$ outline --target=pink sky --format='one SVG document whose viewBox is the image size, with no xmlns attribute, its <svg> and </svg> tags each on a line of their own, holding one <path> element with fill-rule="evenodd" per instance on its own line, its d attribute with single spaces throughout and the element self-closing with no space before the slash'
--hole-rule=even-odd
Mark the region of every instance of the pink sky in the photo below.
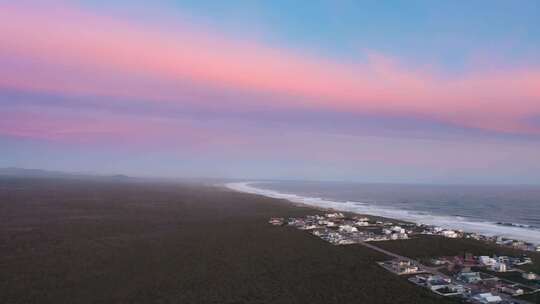
<svg viewBox="0 0 540 304">
<path fill-rule="evenodd" d="M 499 56 L 492 56 L 489 65 L 474 61 L 459 73 L 451 73 L 436 62 L 409 62 L 403 58 L 360 47 L 357 60 L 342 60 L 260 39 L 246 38 L 219 29 L 199 26 L 188 18 L 171 20 L 139 19 L 108 14 L 64 1 L 44 2 L 27 0 L 13 3 L 0 2 L 0 107 L 0 145 L 3 138 L 38 141 L 48 148 L 72 146 L 91 151 L 109 148 L 146 153 L 159 152 L 183 159 L 202 159 L 209 164 L 243 159 L 259 162 L 306 164 L 300 169 L 315 173 L 318 168 L 351 170 L 350 175 L 360 166 L 396 166 L 405 170 L 424 170 L 429 167 L 438 174 L 460 169 L 481 170 L 497 167 L 499 172 L 538 169 L 540 128 L 540 67 L 534 64 L 509 65 Z M 14 151 L 12 158 L 17 159 L 21 151 Z"/>
<path fill-rule="evenodd" d="M 505 132 L 540 134 L 540 128 L 526 123 L 528 116 L 540 113 L 540 70 L 535 67 L 485 71 L 472 69 L 468 74 L 450 77 L 431 67 L 406 68 L 395 59 L 371 51 L 368 62 L 348 65 L 261 44 L 229 39 L 215 32 L 196 31 L 189 27 L 173 33 L 128 20 L 118 20 L 89 13 L 67 6 L 60 10 L 45 8 L 36 9 L 26 6 L 9 5 L 2 8 L 0 18 L 3 25 L 0 29 L 0 50 L 5 58 L 18 62 L 32 62 L 32 69 L 0 69 L 0 84 L 5 87 L 12 87 L 25 90 L 40 90 L 68 94 L 101 95 L 123 97 L 143 97 L 150 101 L 164 101 L 181 103 L 184 92 L 176 84 L 194 84 L 214 90 L 221 89 L 279 95 L 289 97 L 283 107 L 294 106 L 309 109 L 325 109 L 363 113 L 417 115 L 469 127 Z M 233 108 L 243 106 L 232 103 Z M 206 100 L 211 104 L 220 101 Z M 260 102 L 254 98 L 250 103 Z M 274 102 L 281 103 L 277 97 Z"/>
</svg>

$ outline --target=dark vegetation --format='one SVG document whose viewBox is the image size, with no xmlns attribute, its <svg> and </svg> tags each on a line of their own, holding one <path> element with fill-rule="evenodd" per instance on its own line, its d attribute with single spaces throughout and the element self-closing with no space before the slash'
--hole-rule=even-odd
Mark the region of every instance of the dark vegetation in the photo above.
<svg viewBox="0 0 540 304">
<path fill-rule="evenodd" d="M 316 213 L 313 209 L 298 207 L 282 201 L 228 191 L 204 185 L 141 182 L 120 180 L 111 181 L 0 177 L 0 303 L 302 303 L 453 303 L 437 297 L 380 268 L 373 262 L 386 257 L 361 246 L 336 247 L 299 230 L 269 226 L 266 222 L 270 216 L 299 216 Z"/>
<path fill-rule="evenodd" d="M 536 252 L 529 252 L 498 246 L 494 244 L 482 242 L 470 239 L 450 239 L 439 236 L 426 236 L 420 236 L 410 240 L 400 240 L 389 242 L 380 242 L 375 245 L 380 247 L 399 254 L 413 258 L 428 259 L 434 257 L 462 255 L 463 257 L 465 253 L 471 253 L 475 255 L 483 255 L 492 256 L 492 254 L 514 256 L 520 256 L 524 254 L 528 256 L 533 260 L 533 264 L 519 266 L 526 271 L 540 272 L 540 253 Z"/>
<path fill-rule="evenodd" d="M 525 295 L 518 297 L 518 299 L 523 299 L 521 300 L 529 301 L 531 303 L 540 303 L 540 293 L 537 292 L 537 293 Z"/>
<path fill-rule="evenodd" d="M 540 273 L 540 254 L 536 252 L 526 252 L 509 248 L 500 247 L 493 244 L 467 239 L 450 239 L 438 236 L 423 236 L 406 241 L 400 240 L 389 242 L 380 242 L 376 245 L 396 253 L 413 258 L 418 258 L 424 260 L 428 260 L 433 257 L 459 255 L 463 255 L 467 252 L 476 255 L 486 255 L 490 256 L 494 254 L 501 255 L 519 256 L 525 254 L 533 259 L 533 264 L 519 266 L 524 270 Z M 498 277 L 510 279 L 519 283 L 526 283 L 525 279 L 521 279 L 521 274 L 513 272 L 503 273 L 495 273 L 483 270 L 483 271 L 497 275 Z M 538 293 L 521 296 L 518 298 L 532 303 L 540 303 L 540 293 Z M 444 267 L 440 271 L 446 272 Z"/>
</svg>

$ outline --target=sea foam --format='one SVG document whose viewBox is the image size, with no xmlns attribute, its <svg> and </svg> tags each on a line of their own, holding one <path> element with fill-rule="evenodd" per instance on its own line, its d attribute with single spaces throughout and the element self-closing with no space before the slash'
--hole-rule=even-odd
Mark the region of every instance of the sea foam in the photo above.
<svg viewBox="0 0 540 304">
<path fill-rule="evenodd" d="M 272 190 L 258 188 L 254 186 L 258 182 L 237 182 L 224 184 L 226 187 L 232 190 L 248 193 L 255 194 L 278 199 L 284 199 L 294 203 L 298 203 L 316 207 L 329 208 L 337 210 L 390 218 L 442 227 L 448 229 L 457 229 L 469 232 L 477 233 L 488 236 L 500 236 L 508 238 L 526 241 L 536 244 L 540 244 L 540 230 L 516 225 L 501 225 L 494 222 L 470 220 L 462 216 L 450 216 L 436 215 L 424 212 L 417 212 L 378 206 L 371 203 L 352 201 L 337 201 L 316 197 L 309 197 L 288 193 L 283 193 Z"/>
</svg>

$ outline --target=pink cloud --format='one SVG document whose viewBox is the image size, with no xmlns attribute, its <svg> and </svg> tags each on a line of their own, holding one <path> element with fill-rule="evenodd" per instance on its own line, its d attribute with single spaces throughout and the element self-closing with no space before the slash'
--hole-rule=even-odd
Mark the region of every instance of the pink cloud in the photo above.
<svg viewBox="0 0 540 304">
<path fill-rule="evenodd" d="M 210 131 L 194 125 L 188 121 L 116 115 L 112 117 L 107 115 L 97 115 L 91 116 L 72 113 L 50 113 L 32 109 L 25 110 L 9 110 L 0 112 L 0 136 L 6 136 L 50 141 L 58 143 L 97 146 L 104 144 L 112 144 L 118 147 L 145 149 L 154 149 L 154 144 L 159 145 L 170 143 L 164 148 L 179 147 L 193 151 L 201 148 L 205 150 L 208 145 L 216 141 L 220 134 L 214 130 Z"/>
<path fill-rule="evenodd" d="M 192 85 L 207 87 L 213 90 L 227 90 L 283 96 L 288 98 L 275 98 L 277 106 L 384 114 L 419 115 L 468 127 L 505 132 L 540 134 L 540 128 L 523 123 L 526 118 L 540 113 L 540 69 L 533 68 L 499 71 L 478 71 L 459 77 L 449 78 L 427 68 L 413 69 L 403 67 L 398 61 L 375 53 L 371 53 L 369 63 L 348 65 L 269 46 L 259 43 L 227 39 L 216 33 L 197 30 L 186 24 L 171 32 L 146 26 L 130 20 L 118 20 L 83 11 L 75 7 L 63 6 L 56 10 L 6 4 L 0 7 L 0 58 L 22 64 L 0 69 L 0 85 L 24 89 L 41 90 L 70 94 L 106 95 L 121 97 L 134 97 L 163 102 L 183 102 L 186 92 L 181 87 Z M 220 104 L 221 100 L 207 100 L 211 104 Z M 260 102 L 253 98 L 252 103 Z M 239 103 L 230 106 L 243 106 Z"/>
</svg>

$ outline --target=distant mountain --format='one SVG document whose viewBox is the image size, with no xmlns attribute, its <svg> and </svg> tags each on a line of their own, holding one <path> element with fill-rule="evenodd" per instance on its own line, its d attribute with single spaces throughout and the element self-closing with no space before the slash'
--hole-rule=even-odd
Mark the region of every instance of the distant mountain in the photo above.
<svg viewBox="0 0 540 304">
<path fill-rule="evenodd" d="M 108 177 L 114 179 L 124 180 L 127 179 L 131 179 L 132 177 L 126 175 L 120 174 L 115 174 L 117 175 L 107 176 Z"/>
<path fill-rule="evenodd" d="M 12 167 L 8 167 L 10 168 L 0 168 L 0 175 L 18 176 L 25 177 L 54 177 L 70 175 L 71 174 L 57 171 L 50 171 L 39 169 L 28 169 Z"/>
<path fill-rule="evenodd" d="M 29 169 L 13 167 L 6 168 L 0 168 L 0 176 L 28 177 L 55 178 L 66 178 L 99 179 L 126 180 L 133 178 L 126 175 L 119 174 L 115 175 L 102 175 L 90 173 L 78 173 L 74 172 L 72 173 L 57 171 L 53 171 L 38 169 Z"/>
</svg>

